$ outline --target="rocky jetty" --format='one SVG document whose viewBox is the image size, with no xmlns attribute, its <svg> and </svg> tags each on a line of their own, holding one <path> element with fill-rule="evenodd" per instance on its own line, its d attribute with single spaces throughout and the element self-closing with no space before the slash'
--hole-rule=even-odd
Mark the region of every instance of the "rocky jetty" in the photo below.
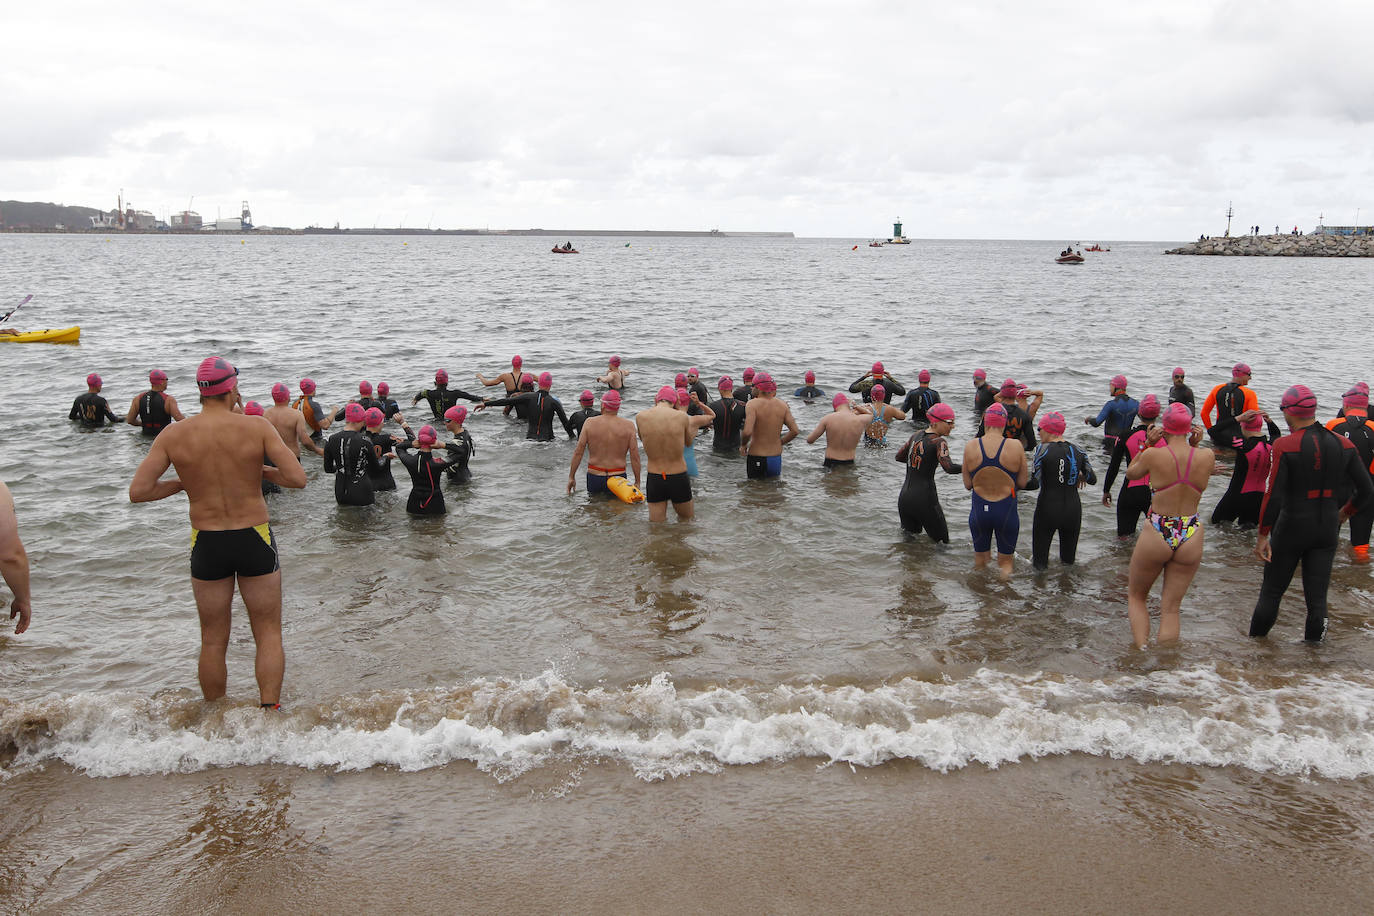
<svg viewBox="0 0 1374 916">
<path fill-rule="evenodd" d="M 1279 234 L 1269 235 L 1210 238 L 1168 250 L 1166 254 L 1234 256 L 1339 257 L 1374 257 L 1374 236 L 1346 236 L 1319 234 L 1303 235 Z"/>
</svg>

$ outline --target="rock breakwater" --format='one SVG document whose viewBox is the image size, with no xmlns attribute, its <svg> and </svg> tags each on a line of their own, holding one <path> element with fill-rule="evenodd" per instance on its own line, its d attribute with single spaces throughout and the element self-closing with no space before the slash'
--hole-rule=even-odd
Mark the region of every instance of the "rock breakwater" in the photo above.
<svg viewBox="0 0 1374 916">
<path fill-rule="evenodd" d="M 1374 236 L 1345 236 L 1321 234 L 1303 235 L 1279 234 L 1269 235 L 1209 238 L 1168 250 L 1166 254 L 1234 256 L 1342 257 L 1374 257 Z"/>
</svg>

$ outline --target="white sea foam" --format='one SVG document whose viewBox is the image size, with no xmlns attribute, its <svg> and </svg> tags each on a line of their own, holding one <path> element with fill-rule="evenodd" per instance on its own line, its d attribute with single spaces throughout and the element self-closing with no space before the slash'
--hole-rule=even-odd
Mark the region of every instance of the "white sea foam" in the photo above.
<svg viewBox="0 0 1374 916">
<path fill-rule="evenodd" d="M 267 763 L 350 771 L 383 765 L 409 772 L 465 760 L 503 780 L 561 759 L 619 761 L 647 780 L 720 770 L 725 767 L 801 758 L 866 766 L 907 759 L 942 772 L 978 763 L 988 767 L 1028 758 L 1077 753 L 1148 762 L 1163 761 L 1345 779 L 1374 774 L 1374 677 L 1297 674 L 1255 682 L 1238 673 L 1201 668 L 1090 680 L 1052 674 L 1013 675 L 985 668 L 961 680 L 906 680 L 869 686 L 795 683 L 680 689 L 664 674 L 630 688 L 576 687 L 552 672 L 526 680 L 483 679 L 442 689 L 341 697 L 328 704 L 275 716 L 251 707 L 207 709 L 183 695 L 151 699 L 119 693 L 87 694 L 0 705 L 0 746 L 7 776 L 54 760 L 93 776 L 168 773 Z"/>
</svg>

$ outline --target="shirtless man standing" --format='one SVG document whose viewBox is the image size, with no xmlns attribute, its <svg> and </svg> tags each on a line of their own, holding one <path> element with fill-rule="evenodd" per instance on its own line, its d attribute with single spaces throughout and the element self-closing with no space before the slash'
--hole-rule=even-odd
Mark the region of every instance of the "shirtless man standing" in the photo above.
<svg viewBox="0 0 1374 916">
<path fill-rule="evenodd" d="M 18 526 L 12 495 L 5 483 L 0 482 L 0 573 L 13 595 L 9 617 L 12 621 L 17 619 L 14 631 L 16 635 L 24 633 L 30 624 L 31 614 L 30 568 L 26 552 L 19 535 Z"/>
<path fill-rule="evenodd" d="M 1017 491 L 1025 487 L 1030 475 L 1030 467 L 1020 440 L 1002 435 L 1007 423 L 1007 409 L 1002 403 L 994 403 L 984 412 L 983 422 L 987 432 L 965 444 L 961 473 L 965 487 L 973 492 L 970 528 L 974 545 L 976 567 L 984 566 L 990 561 L 992 539 L 996 536 L 1000 571 L 1003 578 L 1008 578 L 1012 573 L 1014 552 L 1019 532 L 1019 519 L 1016 502 Z"/>
<path fill-rule="evenodd" d="M 159 500 L 185 490 L 192 528 L 191 572 L 202 635 L 198 672 L 201 689 L 207 702 L 224 697 L 227 679 L 226 655 L 231 629 L 231 610 L 236 580 L 247 610 L 256 646 L 255 672 L 263 708 L 279 708 L 284 662 L 281 635 L 281 575 L 276 547 L 260 485 L 264 478 L 283 487 L 302 488 L 306 482 L 304 470 L 269 422 L 230 410 L 237 397 L 237 370 L 223 357 L 210 357 L 201 362 L 197 374 L 202 413 L 172 425 L 156 438 L 128 488 L 131 503 Z M 160 479 L 169 466 L 174 466 L 177 476 Z"/>
<path fill-rule="evenodd" d="M 569 495 L 575 491 L 575 476 L 586 450 L 587 456 L 586 486 L 588 494 L 610 493 L 607 483 L 610 477 L 625 477 L 627 453 L 633 473 L 633 482 L 637 489 L 641 484 L 641 465 L 635 423 L 618 415 L 621 399 L 618 391 L 610 390 L 602 395 L 602 413 L 588 417 L 582 427 L 571 461 L 567 489 Z"/>
<path fill-rule="evenodd" d="M 823 466 L 827 469 L 854 464 L 857 445 L 873 416 L 870 408 L 854 406 L 846 394 L 836 393 L 832 400 L 833 412 L 823 418 L 806 438 L 806 442 L 811 445 L 824 435 L 826 439 L 826 449 Z"/>
<path fill-rule="evenodd" d="M 290 393 L 286 385 L 279 382 L 274 384 L 271 390 L 273 406 L 265 410 L 263 415 L 271 422 L 287 448 L 299 459 L 300 446 L 303 445 L 319 456 L 323 456 L 324 448 L 312 438 L 310 429 L 301 411 L 289 406 Z"/>
<path fill-rule="evenodd" d="M 740 451 L 746 458 L 747 477 L 751 479 L 764 479 L 781 475 L 781 456 L 783 447 L 801 432 L 788 404 L 776 398 L 776 385 L 768 373 L 759 373 L 754 380 L 755 397 L 746 404 L 746 413 Z M 789 432 L 784 436 L 781 429 L 785 423 Z"/>
<path fill-rule="evenodd" d="M 691 519 L 694 515 L 693 496 L 684 453 L 685 447 L 692 443 L 696 431 L 688 415 L 675 409 L 677 396 L 675 387 L 665 386 L 658 390 L 653 408 L 636 415 L 635 422 L 647 461 L 646 498 L 651 522 L 664 521 L 667 516 L 667 503 L 670 499 L 679 520 Z"/>
</svg>

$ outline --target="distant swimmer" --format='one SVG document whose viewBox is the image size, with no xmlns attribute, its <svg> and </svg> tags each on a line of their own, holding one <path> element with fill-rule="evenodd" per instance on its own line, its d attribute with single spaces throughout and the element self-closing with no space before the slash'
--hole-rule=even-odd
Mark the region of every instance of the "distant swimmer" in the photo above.
<svg viewBox="0 0 1374 916">
<path fill-rule="evenodd" d="M 1348 390 L 1343 397 L 1341 416 L 1327 422 L 1326 427 L 1349 441 L 1359 454 L 1361 463 L 1374 474 L 1374 422 L 1368 416 L 1368 390 L 1357 385 Z M 1350 518 L 1350 543 L 1356 560 L 1368 561 L 1371 530 L 1374 526 L 1374 499 Z"/>
<path fill-rule="evenodd" d="M 460 398 L 475 402 L 482 402 L 482 397 L 460 389 L 448 387 L 449 375 L 445 369 L 437 369 L 434 375 L 435 384 L 433 388 L 423 390 L 417 393 L 412 400 L 412 407 L 424 399 L 429 405 L 434 419 L 440 419 L 448 409 L 456 405 Z M 515 386 L 510 390 L 515 390 Z"/>
<path fill-rule="evenodd" d="M 1128 584 L 1128 612 L 1133 645 L 1144 649 L 1150 633 L 1149 593 L 1159 574 L 1164 573 L 1157 638 L 1162 644 L 1177 641 L 1180 630 L 1180 605 L 1202 559 L 1204 535 L 1197 508 L 1216 459 L 1213 450 L 1197 447 L 1204 430 L 1193 425 L 1191 412 L 1183 404 L 1173 404 L 1163 413 L 1162 428 L 1151 428 L 1146 446 L 1136 454 L 1126 472 L 1128 480 L 1149 479 L 1153 492 L 1149 510 L 1131 557 Z"/>
<path fill-rule="evenodd" d="M 739 449 L 746 412 L 746 405 L 734 397 L 733 380 L 727 375 L 720 378 L 718 382 L 719 398 L 710 404 L 710 408 L 713 413 L 713 451 L 720 453 L 734 452 Z"/>
<path fill-rule="evenodd" d="M 1185 383 L 1185 370 L 1181 367 L 1174 367 L 1172 375 L 1172 384 L 1168 394 L 1168 403 L 1182 403 L 1196 414 L 1197 410 L 1193 390 Z"/>
<path fill-rule="evenodd" d="M 412 515 L 428 516 L 446 514 L 446 505 L 441 486 L 444 472 L 449 464 L 445 459 L 432 453 L 439 437 L 433 426 L 425 425 L 418 432 L 413 445 L 419 449 L 419 454 L 409 453 L 410 443 L 400 442 L 396 444 L 395 454 L 409 472 L 412 482 L 412 489 L 407 502 L 406 511 Z"/>
<path fill-rule="evenodd" d="M 868 393 L 871 399 L 872 413 L 864 437 L 864 445 L 872 447 L 881 447 L 886 445 L 886 435 L 893 421 L 905 419 L 905 413 L 900 409 L 890 406 L 886 401 L 886 391 L 882 384 L 872 386 Z"/>
<path fill-rule="evenodd" d="M 450 482 L 462 484 L 470 481 L 472 476 L 468 464 L 476 451 L 474 438 L 463 426 L 469 410 L 465 406 L 457 405 L 445 412 L 445 427 L 452 437 L 445 445 L 448 462 L 446 473 Z"/>
<path fill-rule="evenodd" d="M 868 407 L 855 407 L 845 393 L 836 393 L 832 399 L 832 412 L 821 419 L 805 440 L 809 444 L 813 444 L 823 437 L 827 440 L 823 466 L 827 471 L 840 467 L 852 466 L 855 462 L 857 446 L 873 417 L 872 409 Z"/>
<path fill-rule="evenodd" d="M 595 381 L 605 384 L 611 390 L 621 391 L 625 386 L 625 376 L 629 374 L 630 370 L 622 367 L 622 358 L 618 355 L 611 355 L 608 360 L 608 368 L 605 374 L 597 377 Z"/>
<path fill-rule="evenodd" d="M 1103 427 L 1103 447 L 1109 451 L 1114 448 L 1119 440 L 1131 430 L 1140 404 L 1127 394 L 1127 377 L 1121 374 L 1112 377 L 1109 383 L 1110 398 L 1103 406 L 1096 417 L 1084 417 L 1084 423 L 1096 427 Z"/>
<path fill-rule="evenodd" d="M 243 404 L 242 413 L 246 416 L 253 416 L 260 417 L 264 416 L 264 408 L 256 401 L 250 400 Z M 281 492 L 281 488 L 275 483 L 269 480 L 264 477 L 261 482 L 261 490 L 264 496 L 276 494 Z"/>
<path fill-rule="evenodd" d="M 526 439 L 551 442 L 554 438 L 553 419 L 557 418 L 565 432 L 572 438 L 571 426 L 561 404 L 551 393 L 552 375 L 548 371 L 541 373 L 539 380 L 539 390 L 535 392 L 522 392 L 512 397 L 489 400 L 477 405 L 476 410 L 481 411 L 491 406 L 510 406 L 523 405 L 527 419 Z"/>
<path fill-rule="evenodd" d="M 919 428 L 923 428 L 928 425 L 927 413 L 930 407 L 941 402 L 939 392 L 930 387 L 932 375 L 928 369 L 922 369 L 918 375 L 918 388 L 909 390 L 901 406 L 901 410 L 912 419 L 914 425 Z"/>
<path fill-rule="evenodd" d="M 1321 642 L 1327 630 L 1327 593 L 1342 522 L 1366 509 L 1374 499 L 1374 485 L 1354 443 L 1316 423 L 1317 397 L 1304 384 L 1288 387 L 1279 404 L 1291 432 L 1275 443 L 1267 493 L 1263 501 L 1255 553 L 1265 564 L 1260 594 L 1252 615 L 1249 636 L 1265 637 L 1276 622 L 1280 604 L 1300 563 L 1302 567 L 1303 591 L 1307 612 L 1304 639 L 1309 642 Z"/>
<path fill-rule="evenodd" d="M 191 529 L 191 578 L 201 629 L 201 649 L 198 670 L 200 686 L 207 702 L 224 697 L 227 683 L 226 655 L 231 633 L 231 611 L 236 583 L 249 617 L 256 648 L 255 670 L 262 707 L 279 707 L 284 665 L 281 631 L 281 578 L 278 554 L 260 484 L 264 478 L 283 487 L 304 488 L 306 473 L 269 422 L 264 419 L 235 413 L 230 408 L 237 395 L 237 369 L 222 357 L 207 357 L 196 371 L 202 412 L 172 425 L 153 440 L 129 487 L 130 502 L 139 503 L 162 499 L 184 491 L 188 498 Z M 177 476 L 161 478 L 170 465 Z"/>
<path fill-rule="evenodd" d="M 672 502 L 675 513 L 680 520 L 690 519 L 694 516 L 693 494 L 684 456 L 684 448 L 692 442 L 695 432 L 687 415 L 675 409 L 677 396 L 675 387 L 665 386 L 658 390 L 653 408 L 638 413 L 634 421 L 644 449 L 646 464 L 645 494 L 651 523 L 666 520 L 668 502 Z"/>
<path fill-rule="evenodd" d="M 154 369 L 149 372 L 149 389 L 134 397 L 125 418 L 126 423 L 141 428 L 145 435 L 155 436 L 172 422 L 184 420 L 174 397 L 166 393 L 168 377 L 162 370 Z"/>
<path fill-rule="evenodd" d="M 804 385 L 794 390 L 793 396 L 803 399 L 804 402 L 811 403 L 816 400 L 825 396 L 825 391 L 815 386 L 816 376 L 814 371 L 807 370 L 804 376 Z"/>
<path fill-rule="evenodd" d="M 284 444 L 295 456 L 299 457 L 301 445 L 322 457 L 325 449 L 312 437 L 310 428 L 302 412 L 288 405 L 289 390 L 285 384 L 278 382 L 271 387 L 272 406 L 265 409 L 264 415 L 277 431 Z"/>
<path fill-rule="evenodd" d="M 1019 533 L 1019 518 L 1016 501 L 1017 491 L 1024 488 L 1031 475 L 1025 451 L 1018 438 L 1001 435 L 1007 421 L 1007 407 L 1002 404 L 993 404 L 984 413 L 985 434 L 966 443 L 962 463 L 962 475 L 965 488 L 971 491 L 972 505 L 969 520 L 975 554 L 975 567 L 981 567 L 990 562 L 992 542 L 996 538 L 1000 571 L 1004 579 L 1012 574 L 1014 553 Z"/>
<path fill-rule="evenodd" d="M 948 404 L 934 404 L 927 411 L 928 427 L 914 434 L 897 452 L 895 460 L 905 465 L 905 477 L 898 499 L 898 512 L 902 528 L 913 535 L 924 532 L 936 543 L 949 543 L 948 528 L 935 485 L 935 473 L 938 466 L 948 474 L 962 474 L 962 465 L 951 460 L 947 437 L 955 425 L 955 413 Z"/>
<path fill-rule="evenodd" d="M 1146 395 L 1139 404 L 1138 415 L 1141 422 L 1120 439 L 1114 448 L 1103 481 L 1102 505 L 1112 507 L 1111 489 L 1120 469 L 1128 466 L 1138 454 L 1147 447 L 1150 434 L 1160 413 L 1160 405 L 1155 395 Z M 1141 516 L 1148 511 L 1150 500 L 1149 480 L 1148 476 L 1133 478 L 1126 476 L 1116 501 L 1117 533 L 1118 538 L 1128 538 L 1136 533 Z"/>
<path fill-rule="evenodd" d="M 359 383 L 359 396 L 352 399 L 348 403 L 357 403 L 366 410 L 376 407 L 381 408 L 382 402 L 373 397 L 373 387 L 370 381 L 364 380 Z M 342 406 L 333 417 L 335 421 L 345 420 L 344 409 Z"/>
<path fill-rule="evenodd" d="M 329 428 L 333 422 L 334 411 L 324 409 L 316 399 L 316 383 L 310 378 L 302 378 L 299 384 L 301 395 L 290 405 L 302 413 L 314 439 L 319 440 L 323 438 L 323 432 Z"/>
<path fill-rule="evenodd" d="M 704 410 L 709 410 L 710 398 L 710 392 L 706 385 L 700 381 L 699 369 L 695 366 L 690 368 L 685 372 L 687 386 L 690 392 L 694 394 Z"/>
<path fill-rule="evenodd" d="M 14 632 L 17 636 L 26 631 L 31 621 L 30 567 L 25 549 L 19 534 L 16 511 L 12 495 L 5 482 L 0 482 L 0 574 L 12 594 L 9 619 L 16 622 Z"/>
<path fill-rule="evenodd" d="M 483 386 L 492 387 L 496 385 L 504 385 L 507 397 L 512 396 L 519 391 L 522 372 L 523 360 L 519 354 L 511 357 L 511 367 L 492 378 L 488 378 L 480 373 L 475 373 L 475 377 Z"/>
<path fill-rule="evenodd" d="M 575 439 L 579 437 L 583 425 L 588 418 L 599 415 L 599 411 L 594 407 L 595 399 L 592 391 L 584 389 L 579 396 L 579 409 L 573 412 L 569 417 L 570 436 Z"/>
<path fill-rule="evenodd" d="M 1205 428 L 1210 431 L 1214 424 L 1213 411 L 1216 410 L 1218 420 L 1236 416 L 1245 411 L 1258 409 L 1258 399 L 1254 391 L 1247 387 L 1251 378 L 1251 369 L 1246 363 L 1237 363 L 1232 370 L 1232 378 L 1230 382 L 1215 386 L 1207 396 L 1202 406 L 1200 417 Z M 1224 447 L 1223 443 L 1216 443 Z"/>
<path fill-rule="evenodd" d="M 378 382 L 376 386 L 376 395 L 374 399 L 374 405 L 382 409 L 385 416 L 388 420 L 401 412 L 401 408 L 397 401 L 390 397 L 390 385 L 385 382 Z"/>
<path fill-rule="evenodd" d="M 634 486 L 638 488 L 641 482 L 641 465 L 636 424 L 628 419 L 618 416 L 622 398 L 617 391 L 609 390 L 602 395 L 602 413 L 589 417 L 583 425 L 571 459 L 567 487 L 568 494 L 576 491 L 576 475 L 585 453 L 587 457 L 587 470 L 585 474 L 585 487 L 589 495 L 610 494 L 608 482 L 611 477 L 628 478 L 626 473 L 627 465 L 632 470 Z M 659 500 L 664 519 L 666 517 L 666 504 Z"/>
<path fill-rule="evenodd" d="M 864 402 L 871 402 L 875 386 L 881 386 L 883 402 L 889 403 L 894 395 L 906 395 L 906 388 L 885 371 L 884 364 L 880 361 L 873 364 L 870 370 L 853 383 L 849 389 L 850 393 L 860 393 Z"/>
<path fill-rule="evenodd" d="M 973 377 L 973 383 L 975 391 L 974 404 L 975 411 L 980 419 L 987 407 L 994 403 L 998 392 L 988 383 L 986 370 L 979 368 L 974 370 Z"/>
<path fill-rule="evenodd" d="M 359 404 L 353 403 L 345 407 L 346 428 L 331 435 L 325 445 L 324 471 L 335 474 L 335 497 L 339 505 L 362 506 L 372 505 L 375 501 L 372 479 L 381 474 L 381 466 L 374 449 L 372 440 L 363 432 L 367 412 Z"/>
<path fill-rule="evenodd" d="M 746 456 L 746 471 L 749 479 L 763 479 L 777 477 L 781 474 L 783 448 L 801 432 L 788 404 L 776 398 L 776 384 L 766 372 L 755 376 L 754 386 L 759 395 L 748 402 L 740 452 Z M 783 435 L 784 424 L 789 432 Z"/>
<path fill-rule="evenodd" d="M 756 375 L 756 370 L 752 367 L 746 367 L 741 374 L 741 385 L 735 387 L 733 393 L 735 398 L 742 402 L 746 402 L 753 398 L 755 394 L 753 386 Z"/>
<path fill-rule="evenodd" d="M 1210 520 L 1213 526 L 1234 520 L 1241 529 L 1258 527 L 1261 506 L 1272 461 L 1272 446 L 1281 436 L 1281 431 L 1262 411 L 1243 411 L 1239 416 L 1220 419 L 1211 430 L 1212 439 L 1236 450 L 1235 465 L 1226 491 L 1216 505 Z"/>
<path fill-rule="evenodd" d="M 119 424 L 120 420 L 110 409 L 107 400 L 100 395 L 104 383 L 97 373 L 90 373 L 86 378 L 87 392 L 75 398 L 69 413 L 69 419 L 79 421 L 83 427 L 103 427 L 107 422 Z"/>
<path fill-rule="evenodd" d="M 1079 490 L 1096 482 L 1096 476 L 1086 453 L 1080 448 L 1063 439 L 1067 422 L 1061 413 L 1051 412 L 1039 421 L 1041 444 L 1037 446 L 1032 461 L 1032 477 L 1039 482 L 1039 492 L 1032 523 L 1032 562 L 1034 569 L 1048 569 L 1051 543 L 1057 534 L 1059 540 L 1059 554 L 1062 564 L 1074 564 L 1081 529 L 1082 507 Z"/>
</svg>

